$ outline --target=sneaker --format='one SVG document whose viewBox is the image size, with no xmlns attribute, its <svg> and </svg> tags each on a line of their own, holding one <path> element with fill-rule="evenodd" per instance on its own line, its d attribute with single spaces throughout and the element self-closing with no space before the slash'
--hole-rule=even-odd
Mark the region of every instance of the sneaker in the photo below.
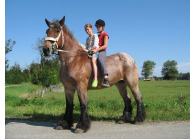
<svg viewBox="0 0 195 139">
<path fill-rule="evenodd" d="M 99 82 L 94 80 L 92 84 L 92 87 L 95 87 L 93 88 L 97 87 L 98 83 Z"/>
<path fill-rule="evenodd" d="M 108 78 L 104 78 L 104 80 L 102 86 L 103 87 L 107 88 L 110 87 L 108 80 Z"/>
</svg>

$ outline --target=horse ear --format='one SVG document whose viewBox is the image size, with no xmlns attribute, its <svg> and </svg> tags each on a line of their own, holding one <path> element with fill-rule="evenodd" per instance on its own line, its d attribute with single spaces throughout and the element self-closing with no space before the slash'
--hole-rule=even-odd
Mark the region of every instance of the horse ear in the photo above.
<svg viewBox="0 0 195 139">
<path fill-rule="evenodd" d="M 49 22 L 45 17 L 45 21 L 48 26 L 49 28 L 51 24 L 51 22 Z"/>
<path fill-rule="evenodd" d="M 65 19 L 65 15 L 59 22 L 61 26 L 64 25 Z"/>
</svg>

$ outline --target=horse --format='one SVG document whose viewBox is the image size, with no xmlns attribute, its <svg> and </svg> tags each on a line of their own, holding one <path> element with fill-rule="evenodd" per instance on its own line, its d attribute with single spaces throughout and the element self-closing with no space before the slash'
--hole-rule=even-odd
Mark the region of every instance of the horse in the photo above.
<svg viewBox="0 0 195 139">
<path fill-rule="evenodd" d="M 80 103 L 80 112 L 81 110 L 80 118 L 73 133 L 82 133 L 86 132 L 90 129 L 91 125 L 90 119 L 87 110 L 87 91 L 94 89 L 104 89 L 101 85 L 103 80 L 103 76 L 102 72 L 98 69 L 98 84 L 97 88 L 92 88 L 91 86 L 93 79 L 93 71 L 91 61 L 88 57 L 87 53 L 83 49 L 80 44 L 65 24 L 65 15 L 61 20 L 57 20 L 52 22 L 48 21 L 45 17 L 45 21 L 48 27 L 49 27 L 46 32 L 47 36 L 45 40 L 43 48 L 43 52 L 45 56 L 51 56 L 57 50 L 61 64 L 60 73 L 59 72 L 60 79 L 63 85 L 65 90 L 66 108 L 63 120 L 59 121 L 57 125 L 56 129 L 70 129 L 73 125 L 73 114 L 74 102 L 73 104 L 75 90 L 77 92 Z M 110 86 L 116 85 L 123 100 L 125 105 L 122 116 L 116 121 L 120 124 L 131 122 L 132 110 L 131 101 L 131 97 L 127 91 L 127 87 L 129 87 L 134 97 L 137 104 L 137 111 L 136 115 L 134 119 L 135 122 L 144 122 L 146 115 L 141 93 L 138 86 L 138 69 L 134 59 L 125 53 L 117 53 L 106 57 L 105 63 L 109 76 L 109 82 Z"/>
</svg>

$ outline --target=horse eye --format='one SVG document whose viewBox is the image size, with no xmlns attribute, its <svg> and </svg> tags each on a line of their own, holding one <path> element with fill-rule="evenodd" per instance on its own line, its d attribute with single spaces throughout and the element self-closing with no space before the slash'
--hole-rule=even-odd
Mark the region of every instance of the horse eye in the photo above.
<svg viewBox="0 0 195 139">
<path fill-rule="evenodd" d="M 61 31 L 57 30 L 56 33 L 59 33 Z"/>
</svg>

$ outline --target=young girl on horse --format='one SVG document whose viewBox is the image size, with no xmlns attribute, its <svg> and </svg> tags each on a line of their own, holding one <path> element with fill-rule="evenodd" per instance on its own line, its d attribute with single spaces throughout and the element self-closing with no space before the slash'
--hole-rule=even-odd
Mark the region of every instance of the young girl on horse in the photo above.
<svg viewBox="0 0 195 139">
<path fill-rule="evenodd" d="M 91 24 L 86 24 L 85 27 L 84 26 L 86 33 L 90 36 L 86 39 L 86 43 L 85 46 L 88 51 L 91 51 L 95 49 L 99 48 L 99 39 L 97 35 L 98 34 L 93 34 L 93 29 Z M 92 62 L 94 74 L 94 80 L 92 84 L 92 87 L 97 87 L 98 83 L 97 74 L 97 63 L 98 53 L 93 53 L 92 58 Z"/>
<path fill-rule="evenodd" d="M 106 55 L 106 51 L 108 43 L 109 36 L 108 35 L 105 31 L 104 33 L 105 23 L 103 20 L 100 19 L 96 21 L 95 25 L 98 31 L 99 35 L 98 34 L 99 40 L 99 48 L 97 48 L 91 51 L 94 53 L 100 52 L 99 53 L 98 59 L 100 66 L 100 67 L 104 75 L 104 80 L 102 86 L 105 87 L 110 87 L 108 80 L 108 74 L 105 64 Z"/>
</svg>

